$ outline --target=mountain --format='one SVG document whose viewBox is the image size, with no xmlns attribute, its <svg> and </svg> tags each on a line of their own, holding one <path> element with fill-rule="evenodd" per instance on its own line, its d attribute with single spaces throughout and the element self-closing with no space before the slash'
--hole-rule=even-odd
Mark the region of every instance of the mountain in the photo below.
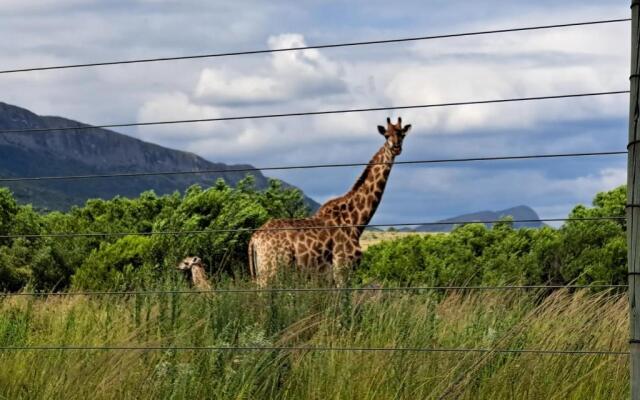
<svg viewBox="0 0 640 400">
<path fill-rule="evenodd" d="M 466 214 L 443 220 L 437 222 L 453 223 L 460 222 L 483 221 L 492 221 L 499 220 L 505 217 L 511 216 L 515 220 L 538 220 L 539 216 L 532 208 L 524 205 L 514 207 L 498 211 L 483 211 Z M 422 225 L 417 227 L 414 231 L 423 232 L 447 232 L 452 230 L 456 226 L 451 224 L 444 224 L 442 225 Z M 516 228 L 522 228 L 526 227 L 533 228 L 539 228 L 546 225 L 541 222 L 538 221 L 534 222 L 520 222 L 512 224 Z M 489 227 L 493 224 L 484 224 Z"/>
<path fill-rule="evenodd" d="M 65 210 L 74 205 L 80 205 L 90 198 L 111 198 L 117 195 L 134 197 L 146 190 L 154 190 L 158 195 L 184 190 L 193 184 L 210 186 L 219 178 L 223 178 L 228 184 L 233 185 L 246 176 L 246 172 L 225 171 L 233 169 L 252 168 L 251 165 L 230 165 L 210 162 L 192 153 L 170 149 L 109 130 L 90 127 L 79 122 L 59 117 L 39 116 L 28 110 L 0 102 L 0 178 L 23 177 L 106 174 L 130 172 L 194 171 L 203 170 L 221 170 L 226 172 L 196 174 L 69 180 L 0 182 L 0 186 L 9 187 L 21 203 L 31 203 L 37 208 L 47 210 Z M 1 131 L 22 129 L 57 128 L 63 127 L 82 127 L 76 130 L 53 130 L 49 131 L 2 133 Z M 255 177 L 257 188 L 265 188 L 269 180 L 260 171 L 249 172 Z M 319 205 L 311 199 L 306 200 L 313 210 Z"/>
</svg>

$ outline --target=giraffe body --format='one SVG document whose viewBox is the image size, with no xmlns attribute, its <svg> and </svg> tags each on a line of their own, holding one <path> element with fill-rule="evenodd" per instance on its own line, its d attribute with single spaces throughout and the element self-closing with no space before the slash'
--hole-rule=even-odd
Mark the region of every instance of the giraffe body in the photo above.
<svg viewBox="0 0 640 400">
<path fill-rule="evenodd" d="M 350 271 L 358 265 L 362 254 L 359 242 L 359 238 L 374 214 L 381 200 L 395 157 L 400 154 L 404 137 L 411 126 L 402 127 L 400 118 L 397 124 L 393 124 L 387 118 L 387 129 L 379 125 L 378 130 L 386 139 L 385 143 L 375 154 L 351 190 L 343 196 L 331 200 L 321 206 L 313 217 L 302 219 L 275 219 L 269 221 L 253 234 L 249 246 L 249 256 L 250 274 L 263 287 L 273 278 L 280 268 L 293 266 L 310 272 L 325 273 L 331 272 L 334 283 L 341 287 L 346 283 Z"/>
</svg>

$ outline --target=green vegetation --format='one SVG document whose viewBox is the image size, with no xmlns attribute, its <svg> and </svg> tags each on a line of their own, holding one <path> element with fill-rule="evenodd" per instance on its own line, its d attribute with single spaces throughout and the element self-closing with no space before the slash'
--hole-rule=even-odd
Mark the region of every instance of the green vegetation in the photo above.
<svg viewBox="0 0 640 400">
<path fill-rule="evenodd" d="M 233 347 L 326 347 L 535 349 L 626 351 L 628 305 L 625 294 L 612 291 L 513 291 L 327 292 L 243 292 L 207 294 L 190 293 L 186 283 L 173 267 L 186 254 L 203 257 L 218 288 L 254 287 L 246 278 L 246 246 L 251 232 L 230 231 L 183 236 L 170 234 L 98 236 L 66 238 L 52 237 L 7 238 L 6 235 L 97 232 L 142 233 L 258 227 L 270 217 L 301 217 L 308 214 L 300 193 L 273 182 L 266 191 L 256 191 L 249 178 L 233 189 L 222 182 L 207 190 L 194 186 L 185 193 L 162 196 L 146 193 L 135 199 L 92 200 L 66 213 L 39 214 L 27 206 L 19 206 L 8 191 L 0 190 L 0 275 L 0 291 L 106 290 L 111 289 L 178 290 L 182 293 L 145 293 L 134 295 L 0 296 L 0 346 L 120 346 L 160 348 L 155 350 L 0 350 L 0 398 L 101 399 L 165 398 L 262 399 L 384 399 L 399 398 L 514 399 L 607 399 L 628 397 L 628 358 L 623 355 L 554 355 L 463 352 L 263 350 L 219 349 Z M 375 282 L 387 285 L 464 285 L 574 283 L 624 283 L 626 249 L 624 221 L 570 221 L 558 229 L 513 229 L 507 220 L 490 229 L 478 224 L 463 226 L 446 235 L 398 235 L 399 239 L 377 243 L 367 250 L 353 285 Z M 597 195 L 592 207 L 576 206 L 570 217 L 624 216 L 625 187 Z M 318 286 L 307 279 L 287 277 L 286 286 Z M 174 350 L 175 346 L 219 348 L 204 350 Z"/>
<path fill-rule="evenodd" d="M 200 233 L 189 235 L 153 235 L 143 236 L 129 235 L 70 237 L 0 238 L 0 291 L 15 291 L 25 287 L 40 291 L 65 290 L 71 286 L 81 289 L 121 289 L 142 288 L 152 285 L 172 270 L 179 260 L 188 255 L 198 255 L 211 267 L 210 274 L 238 277 L 243 275 L 246 267 L 246 246 L 251 233 L 247 230 L 239 232 Z M 299 217 L 307 215 L 308 211 L 302 195 L 298 190 L 284 188 L 275 179 L 265 191 L 256 191 L 252 177 L 248 177 L 232 189 L 221 180 L 206 190 L 196 186 L 189 188 L 183 196 L 177 193 L 160 197 L 149 191 L 134 199 L 116 198 L 109 200 L 89 200 L 84 207 L 75 207 L 67 213 L 55 212 L 43 215 L 36 212 L 29 206 L 19 206 L 8 190 L 0 189 L 0 235 L 75 233 L 97 232 L 118 233 L 144 233 L 193 230 L 200 231 L 220 229 L 257 228 L 270 218 Z"/>
<path fill-rule="evenodd" d="M 364 282 L 373 281 L 402 285 L 421 284 L 438 286 L 447 285 L 552 284 L 626 284 L 626 243 L 625 220 L 568 221 L 559 230 L 548 227 L 537 229 L 513 229 L 510 222 L 506 220 L 490 229 L 481 224 L 471 224 L 459 227 L 447 235 L 409 235 L 393 241 L 384 241 L 368 248 L 358 274 Z M 569 218 L 623 217 L 627 189 L 623 186 L 608 192 L 598 193 L 591 208 L 579 205 L 570 213 Z"/>
<path fill-rule="evenodd" d="M 219 281 L 227 278 L 240 279 L 246 275 L 246 249 L 251 231 L 232 231 L 238 228 L 257 228 L 269 218 L 306 216 L 308 212 L 300 191 L 282 188 L 275 180 L 266 191 L 255 191 L 252 178 L 248 177 L 233 188 L 220 181 L 207 190 L 194 185 L 183 194 L 156 196 L 150 191 L 135 199 L 89 200 L 84 207 L 75 207 L 67 213 L 38 214 L 30 206 L 19 206 L 7 190 L 0 190 L 0 235 L 102 232 L 119 233 L 125 232 L 140 233 L 190 231 L 201 231 L 191 235 L 162 234 L 143 236 L 128 235 L 77 237 L 0 238 L 0 291 L 16 291 L 26 287 L 40 291 L 63 290 L 69 288 L 97 290 L 152 287 L 167 274 L 175 274 L 173 268 L 180 259 L 189 255 L 199 255 L 209 267 L 209 273 Z M 617 284 L 626 282 L 626 245 L 624 220 L 598 221 L 569 221 L 560 228 L 516 229 L 506 220 L 489 229 L 478 223 L 462 226 L 447 235 L 399 235 L 399 239 L 376 244 L 368 248 L 357 274 L 358 281 L 394 285 L 567 284 Z M 624 216 L 625 186 L 596 195 L 592 207 L 578 206 L 569 215 L 573 218 Z M 223 230 L 223 232 L 201 232 L 208 230 Z"/>
<path fill-rule="evenodd" d="M 228 293 L 211 296 L 195 294 L 28 298 L 16 297 L 0 300 L 0 346 L 40 346 L 44 345 L 168 347 L 154 351 L 116 350 L 37 350 L 0 352 L 0 398 L 94 399 L 179 399 L 200 398 L 223 399 L 474 399 L 621 399 L 628 396 L 628 358 L 623 355 L 544 355 L 539 354 L 387 352 L 284 350 L 171 350 L 172 346 L 250 347 L 283 346 L 524 349 L 627 350 L 627 303 L 625 294 L 592 291 L 540 293 L 526 291 L 425 293 L 354 293 L 347 300 L 333 293 Z"/>
</svg>

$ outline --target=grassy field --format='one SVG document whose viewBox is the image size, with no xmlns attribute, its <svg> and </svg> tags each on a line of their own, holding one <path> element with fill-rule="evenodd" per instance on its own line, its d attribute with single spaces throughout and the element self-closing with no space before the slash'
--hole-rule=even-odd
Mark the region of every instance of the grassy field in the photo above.
<svg viewBox="0 0 640 400">
<path fill-rule="evenodd" d="M 385 241 L 390 241 L 408 236 L 409 235 L 418 235 L 441 234 L 447 234 L 445 233 L 436 233 L 414 232 L 383 231 L 379 231 L 365 230 L 363 234 L 360 239 L 360 244 L 363 251 L 369 247 L 380 242 Z"/>
<path fill-rule="evenodd" d="M 74 345 L 87 346 L 214 346 L 218 347 L 309 346 L 361 347 L 626 350 L 627 326 L 627 300 L 624 294 L 559 291 L 552 293 L 513 291 L 465 293 L 354 293 L 346 296 L 328 292 L 270 293 L 174 294 L 54 297 L 45 298 L 9 297 L 0 300 L 0 346 Z M 366 352 L 291 350 L 250 351 L 216 350 L 201 351 L 164 349 L 151 351 L 95 350 L 0 351 L 0 399 L 175 399 L 198 398 L 229 399 L 620 399 L 628 397 L 628 361 L 626 356 L 599 355 L 551 355 L 486 353 Z"/>
</svg>

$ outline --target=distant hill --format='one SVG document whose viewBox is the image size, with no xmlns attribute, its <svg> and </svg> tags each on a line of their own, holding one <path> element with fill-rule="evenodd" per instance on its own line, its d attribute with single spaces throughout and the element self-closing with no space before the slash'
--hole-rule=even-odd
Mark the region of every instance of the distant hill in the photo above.
<svg viewBox="0 0 640 400">
<path fill-rule="evenodd" d="M 232 165 L 210 162 L 192 153 L 170 149 L 109 130 L 93 128 L 79 122 L 59 117 L 39 116 L 28 110 L 0 102 L 0 131 L 5 130 L 40 128 L 84 127 L 76 130 L 32 132 L 0 133 L 0 177 L 23 177 L 104 174 L 126 172 L 146 172 L 212 170 L 225 170 L 252 167 L 248 165 Z M 96 179 L 18 182 L 12 183 L 0 182 L 0 186 L 9 187 L 21 203 L 32 203 L 36 208 L 48 210 L 65 210 L 74 205 L 80 205 L 90 198 L 111 198 L 117 195 L 134 197 L 146 190 L 154 190 L 158 195 L 184 190 L 193 184 L 211 186 L 219 177 L 232 186 L 247 175 L 244 171 L 200 174 L 118 178 L 102 178 Z M 252 173 L 259 188 L 265 188 L 269 179 L 257 171 Z M 315 210 L 318 206 L 317 202 L 307 198 L 308 204 Z"/>
<path fill-rule="evenodd" d="M 443 220 L 437 222 L 455 223 L 458 222 L 483 221 L 495 221 L 505 217 L 510 216 L 515 220 L 538 220 L 539 216 L 531 207 L 524 205 L 514 207 L 498 211 L 483 211 L 466 214 Z M 422 225 L 417 227 L 414 231 L 421 232 L 447 232 L 452 230 L 456 226 L 452 224 L 443 224 L 441 225 Z M 526 227 L 533 228 L 539 228 L 546 225 L 541 222 L 521 222 L 513 224 L 515 228 L 522 228 Z M 491 226 L 491 224 L 484 224 L 487 226 Z"/>
</svg>

